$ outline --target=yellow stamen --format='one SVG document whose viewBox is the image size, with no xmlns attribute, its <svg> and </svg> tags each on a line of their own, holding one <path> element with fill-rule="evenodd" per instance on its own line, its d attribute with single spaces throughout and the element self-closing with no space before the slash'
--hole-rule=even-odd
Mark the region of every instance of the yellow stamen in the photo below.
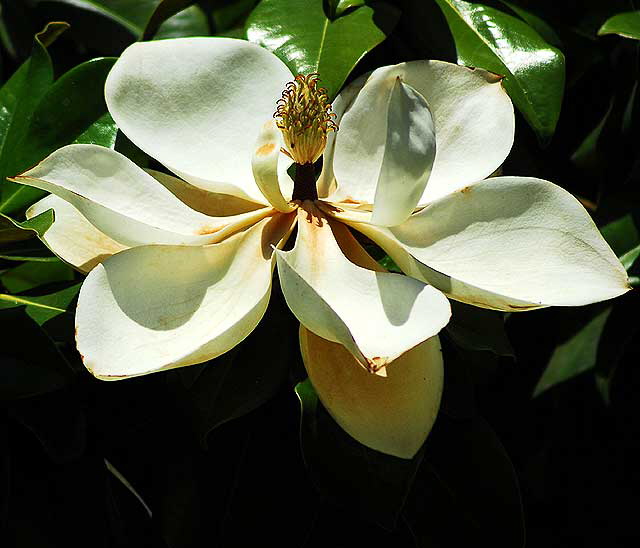
<svg viewBox="0 0 640 548">
<path fill-rule="evenodd" d="M 313 73 L 308 75 L 297 75 L 294 81 L 288 83 L 282 94 L 282 98 L 277 101 L 277 109 L 274 115 L 278 127 L 282 132 L 286 148 L 285 152 L 298 164 L 313 164 L 322 154 L 326 145 L 328 131 L 335 131 L 339 128 L 334 121 L 335 114 L 331 112 L 331 106 L 325 89 L 318 86 L 318 75 Z"/>
</svg>

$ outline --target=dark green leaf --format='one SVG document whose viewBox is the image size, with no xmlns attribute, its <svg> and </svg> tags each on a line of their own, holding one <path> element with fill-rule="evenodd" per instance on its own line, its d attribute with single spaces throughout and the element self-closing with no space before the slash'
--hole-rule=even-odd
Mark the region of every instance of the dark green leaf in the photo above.
<svg viewBox="0 0 640 548">
<path fill-rule="evenodd" d="M 617 34 L 624 37 L 633 39 L 640 40 L 640 10 L 617 14 L 608 19 L 601 27 L 598 32 L 598 35 L 603 36 L 601 35 Z"/>
<path fill-rule="evenodd" d="M 416 482 L 416 497 L 423 499 L 417 501 L 417 513 L 408 517 L 419 535 L 421 528 L 430 529 L 425 536 L 442 543 L 443 547 L 468 545 L 470 541 L 480 544 L 488 544 L 496 548 L 521 548 L 525 541 L 522 505 L 517 477 L 512 463 L 497 435 L 483 418 L 475 416 L 469 420 L 451 420 L 441 417 L 426 443 L 424 460 Z"/>
<path fill-rule="evenodd" d="M 29 318 L 22 307 L 0 311 L 0 320 L 3 326 L 3 336 L 0 351 L 0 400 L 4 401 L 17 399 L 56 390 L 69 382 L 73 375 L 71 369 L 47 334 L 30 318 Z"/>
<path fill-rule="evenodd" d="M 6 213 L 16 210 L 12 198 L 17 186 L 13 183 L 8 183 L 4 178 L 17 174 L 14 169 L 16 155 L 21 152 L 22 140 L 26 133 L 37 105 L 53 82 L 53 71 L 50 58 L 46 50 L 46 45 L 50 43 L 62 32 L 68 28 L 67 23 L 49 23 L 43 31 L 35 36 L 31 57 L 21 66 L 0 90 L 0 212 Z M 31 195 L 37 197 L 42 192 L 31 188 Z"/>
<path fill-rule="evenodd" d="M 363 56 L 386 38 L 397 22 L 400 13 L 394 8 L 381 2 L 363 6 L 333 21 L 325 15 L 322 0 L 310 0 L 306 2 L 295 0 L 263 0 L 252 13 L 247 22 L 246 32 L 249 40 L 262 46 L 276 54 L 296 74 L 319 73 L 322 84 L 328 91 L 330 98 L 335 96 L 352 70 Z"/>
<path fill-rule="evenodd" d="M 447 332 L 456 344 L 470 350 L 488 350 L 500 356 L 514 356 L 514 352 L 509 341 L 504 328 L 504 317 L 501 313 L 468 305 L 454 301 L 450 301 L 452 312 L 452 317 L 446 328 Z"/>
<path fill-rule="evenodd" d="M 490 7 L 460 0 L 436 0 L 446 18 L 455 41 L 459 63 L 469 66 L 477 66 L 505 76 L 504 85 L 515 104 L 543 143 L 547 142 L 554 133 L 560 111 L 564 90 L 565 68 L 564 56 L 559 50 L 545 42 L 539 34 L 522 20 Z"/>
<path fill-rule="evenodd" d="M 176 38 L 190 36 L 206 36 L 210 35 L 209 23 L 205 14 L 199 6 L 191 6 L 177 13 L 163 22 L 154 35 L 154 39 L 161 39 Z"/>
<path fill-rule="evenodd" d="M 594 367 L 596 363 L 599 341 L 606 322 L 611 310 L 610 306 L 601 311 L 573 336 L 555 349 L 552 356 L 534 390 L 533 397 L 537 396 L 548 389 L 558 384 L 574 377 Z"/>
<path fill-rule="evenodd" d="M 619 258 L 640 244 L 640 234 L 634 217 L 631 213 L 623 216 L 601 227 L 600 231 L 607 242 Z"/>
<path fill-rule="evenodd" d="M 558 48 L 562 48 L 562 42 L 560 38 L 551 26 L 545 21 L 533 13 L 526 10 L 514 3 L 501 0 L 503 4 L 507 6 L 530 26 L 548 43 Z"/>
<path fill-rule="evenodd" d="M 155 35 L 161 27 L 169 19 L 184 10 L 187 12 L 187 8 L 196 2 L 196 0 L 161 0 L 149 17 L 144 29 L 142 40 L 149 40 L 155 36 L 161 38 Z M 189 10 L 186 17 L 183 17 L 183 25 L 186 18 L 188 20 L 191 16 L 190 14 L 200 12 L 204 18 L 204 15 L 200 9 L 194 8 L 193 10 Z M 178 34 L 175 36 L 185 36 L 185 34 Z M 162 36 L 163 38 L 174 36 Z M 205 23 L 206 26 L 206 18 Z"/>
<path fill-rule="evenodd" d="M 69 287 L 48 294 L 40 295 L 18 295 L 0 294 L 0 309 L 12 308 L 19 306 L 26 306 L 26 312 L 38 325 L 42 326 L 48 321 L 64 313 L 71 313 L 70 306 L 79 292 L 81 284 L 75 284 Z"/>
<path fill-rule="evenodd" d="M 24 263 L 5 272 L 0 277 L 1 282 L 7 289 L 12 294 L 24 292 L 49 283 L 68 281 L 74 280 L 74 273 L 73 269 L 58 259 L 58 262 L 40 263 Z"/>
<path fill-rule="evenodd" d="M 318 490 L 336 504 L 358 514 L 365 520 L 376 522 L 388 529 L 394 528 L 422 458 L 422 450 L 411 460 L 402 459 L 377 452 L 358 443 L 339 427 L 326 411 L 318 399 L 309 379 L 297 385 L 295 389 L 301 404 L 301 444 L 305 463 Z"/>
<path fill-rule="evenodd" d="M 26 234 L 26 238 L 15 238 L 18 239 L 25 239 L 37 235 L 41 238 L 54 222 L 54 213 L 53 209 L 49 209 L 32 218 L 22 222 L 16 221 L 10 217 L 2 214 L 0 214 L 0 218 L 15 226 L 19 233 Z M 0 238 L 0 242 L 9 241 Z"/>
</svg>

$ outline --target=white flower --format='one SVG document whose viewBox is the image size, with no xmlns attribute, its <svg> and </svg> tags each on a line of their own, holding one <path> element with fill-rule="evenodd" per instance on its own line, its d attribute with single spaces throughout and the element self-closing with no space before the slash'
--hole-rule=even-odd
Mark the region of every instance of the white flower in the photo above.
<svg viewBox="0 0 640 548">
<path fill-rule="evenodd" d="M 422 444 L 435 420 L 442 388 L 443 366 L 437 334 L 450 318 L 448 297 L 486 308 L 513 311 L 556 305 L 581 305 L 617 296 L 628 290 L 626 272 L 578 201 L 557 185 L 533 178 L 501 177 L 484 180 L 505 160 L 514 139 L 513 107 L 496 75 L 437 61 L 418 61 L 379 69 L 349 85 L 334 101 L 336 132 L 323 95 L 311 77 L 296 79 L 278 58 L 249 42 L 223 38 L 189 38 L 135 44 L 126 50 L 109 75 L 105 91 L 109 112 L 131 141 L 182 179 L 141 169 L 116 151 L 91 145 L 70 145 L 57 151 L 15 180 L 53 193 L 29 210 L 31 216 L 52 206 L 57 219 L 43 239 L 56 254 L 88 275 L 80 293 L 76 317 L 78 349 L 88 369 L 99 379 L 125 378 L 202 362 L 228 351 L 253 331 L 267 307 L 275 263 L 287 303 L 301 323 L 300 343 L 307 371 L 324 405 L 345 430 L 367 446 L 402 457 L 411 457 Z M 391 256 L 408 276 L 384 272 L 357 241 L 349 227 L 369 237 Z M 301 164 L 315 160 L 325 147 L 324 169 L 315 187 L 311 167 L 298 167 L 295 184 L 285 172 L 294 159 Z M 297 224 L 296 244 L 289 252 L 281 249 Z M 272 116 L 281 95 L 276 122 Z"/>
</svg>

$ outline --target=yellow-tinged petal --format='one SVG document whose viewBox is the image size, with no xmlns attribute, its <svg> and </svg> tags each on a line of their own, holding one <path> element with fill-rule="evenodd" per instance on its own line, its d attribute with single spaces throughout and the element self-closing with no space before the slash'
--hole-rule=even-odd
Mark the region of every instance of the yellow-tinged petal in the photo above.
<svg viewBox="0 0 640 548">
<path fill-rule="evenodd" d="M 41 239 L 50 250 L 64 261 L 83 273 L 87 273 L 95 266 L 112 255 L 127 248 L 110 238 L 96 228 L 75 208 L 69 203 L 54 195 L 50 195 L 35 203 L 27 211 L 25 216 L 29 219 L 49 209 L 54 209 L 54 222 Z"/>
<path fill-rule="evenodd" d="M 439 407 L 443 385 L 443 362 L 439 339 L 435 336 L 423 342 L 391 363 L 386 369 L 387 377 L 370 374 L 361 367 L 350 353 L 342 345 L 323 339 L 301 325 L 300 332 L 300 345 L 305 366 L 311 381 L 323 405 L 340 426 L 356 440 L 373 449 L 395 456 L 408 459 L 413 457 L 425 441 L 435 421 Z"/>
<path fill-rule="evenodd" d="M 154 245 L 134 247 L 112 256 L 90 272 L 81 288 L 76 317 L 76 342 L 86 367 L 98 378 L 111 380 L 134 376 L 202 362 L 228 351 L 245 338 L 258 324 L 268 304 L 274 265 L 273 248 L 283 245 L 293 226 L 295 216 L 276 213 L 253 226 L 217 244 L 199 247 Z"/>
<path fill-rule="evenodd" d="M 403 275 L 371 270 L 354 264 L 362 260 L 355 258 L 351 260 L 345 256 L 350 247 L 360 248 L 360 254 L 366 254 L 343 225 L 330 223 L 319 211 L 313 214 L 300 208 L 297 239 L 294 249 L 288 252 L 278 251 L 278 271 L 284 295 L 289 307 L 303 325 L 318 335 L 348 348 L 363 366 L 371 371 L 377 371 L 404 353 L 440 331 L 450 319 L 450 308 L 447 299 L 435 288 Z"/>
</svg>

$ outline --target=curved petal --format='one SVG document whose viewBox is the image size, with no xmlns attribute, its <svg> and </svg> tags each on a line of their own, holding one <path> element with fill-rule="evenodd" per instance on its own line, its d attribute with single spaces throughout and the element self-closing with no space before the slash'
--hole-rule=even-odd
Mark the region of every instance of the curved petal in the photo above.
<svg viewBox="0 0 640 548">
<path fill-rule="evenodd" d="M 270 120 L 263 125 L 255 145 L 252 160 L 252 168 L 255 181 L 262 193 L 271 205 L 280 212 L 292 212 L 294 208 L 283 195 L 279 180 L 279 172 L 278 168 L 279 160 L 283 156 L 281 149 L 283 143 L 281 131 L 277 128 L 274 120 Z"/>
<path fill-rule="evenodd" d="M 294 249 L 288 252 L 279 251 L 277 255 L 279 277 L 285 298 L 289 307 L 303 325 L 321 337 L 344 345 L 368 371 L 377 371 L 413 347 L 439 332 L 449 320 L 450 308 L 447 299 L 436 289 L 404 275 L 376 271 L 361 267 L 345 257 L 345 253 L 354 256 L 354 261 L 361 261 L 365 254 L 346 227 L 338 223 L 330 224 L 322 214 L 312 217 L 300 208 L 297 239 Z M 354 254 L 349 248 L 358 249 Z"/>
<path fill-rule="evenodd" d="M 255 142 L 263 122 L 273 114 L 278 98 L 292 76 L 288 68 L 275 56 L 260 47 L 243 40 L 217 37 L 194 37 L 136 43 L 126 49 L 109 74 L 105 86 L 105 96 L 109 111 L 120 128 L 136 145 L 178 175 L 194 185 L 213 191 L 265 203 L 252 177 L 251 159 Z"/>
<path fill-rule="evenodd" d="M 194 210 L 209 216 L 216 217 L 237 215 L 264 208 L 264 204 L 250 201 L 227 194 L 222 194 L 206 190 L 195 186 L 171 175 L 150 169 L 144 170 L 164 186 L 182 202 Z"/>
<path fill-rule="evenodd" d="M 411 459 L 424 443 L 435 421 L 439 407 L 443 386 L 443 362 L 439 339 L 435 336 L 418 345 L 390 364 L 386 377 L 371 375 L 359 366 L 351 354 L 341 345 L 325 340 L 301 326 L 300 333 L 300 344 L 304 363 L 311 381 L 323 405 L 340 426 L 357 441 L 375 450 L 402 458 Z"/>
<path fill-rule="evenodd" d="M 142 246 L 126 250 L 106 260 L 91 271 L 81 288 L 76 316 L 76 342 L 86 367 L 98 378 L 114 380 L 202 362 L 224 353 L 240 342 L 255 328 L 267 308 L 274 264 L 272 245 L 282 245 L 291 229 L 295 216 L 275 214 L 241 233 L 236 234 L 220 243 L 209 246 Z"/>
<path fill-rule="evenodd" d="M 383 67 L 374 71 L 360 93 L 365 93 L 370 84 L 375 85 L 381 81 L 388 81 L 398 77 L 425 99 L 434 121 L 436 138 L 436 155 L 428 182 L 419 203 L 424 204 L 488 176 L 500 166 L 510 151 L 513 141 L 515 124 L 513 106 L 501 83 L 501 77 L 480 69 L 471 69 L 440 61 L 413 61 L 392 66 Z M 349 145 L 343 151 L 341 140 L 348 144 L 349 136 L 348 128 L 349 110 L 341 121 L 341 128 L 336 137 L 336 148 L 334 164 L 339 193 L 343 166 L 358 161 Z M 366 113 L 367 122 L 377 126 L 380 117 L 376 110 Z M 351 109 L 355 109 L 359 98 L 352 103 Z"/>
<path fill-rule="evenodd" d="M 224 217 L 210 217 L 192 209 L 183 203 L 158 181 L 121 154 L 111 149 L 94 145 L 70 145 L 57 150 L 35 167 L 13 179 L 17 182 L 45 190 L 58 196 L 73 205 L 100 231 L 122 244 L 132 246 L 153 243 L 170 244 L 201 245 L 215 242 L 269 214 L 271 207 L 234 216 Z"/>
<path fill-rule="evenodd" d="M 319 198 L 326 198 L 332 195 L 337 188 L 334 175 L 333 164 L 335 149 L 336 131 L 332 131 L 327 134 L 327 142 L 323 156 L 322 171 L 316 183 Z M 370 74 L 366 73 L 352 82 L 341 91 L 336 97 L 332 103 L 332 111 L 335 116 L 334 121 L 339 128 L 344 113 L 352 103 L 364 85 Z"/>
<path fill-rule="evenodd" d="M 95 266 L 110 256 L 127 248 L 113 240 L 98 230 L 75 208 L 69 203 L 54 195 L 49 195 L 36 203 L 27 210 L 26 215 L 29 219 L 49 209 L 54 209 L 55 221 L 41 239 L 50 250 L 64 261 L 83 273 L 87 273 Z"/>
<path fill-rule="evenodd" d="M 411 214 L 421 198 L 428 180 L 436 153 L 436 138 L 432 116 L 424 97 L 403 80 L 401 75 L 378 70 L 372 74 L 342 119 L 340 129 L 336 137 L 336 148 L 333 166 L 338 184 L 337 196 L 362 202 L 374 203 L 373 223 L 387 226 L 398 225 Z"/>
<path fill-rule="evenodd" d="M 550 182 L 532 178 L 498 177 L 479 182 L 429 205 L 400 226 L 388 229 L 361 222 L 366 215 L 353 210 L 335 214 L 379 244 L 407 274 L 431 283 L 453 298 L 473 305 L 500 310 L 518 311 L 553 305 L 578 306 L 613 298 L 630 290 L 626 272 L 583 207 L 571 194 Z"/>
</svg>

